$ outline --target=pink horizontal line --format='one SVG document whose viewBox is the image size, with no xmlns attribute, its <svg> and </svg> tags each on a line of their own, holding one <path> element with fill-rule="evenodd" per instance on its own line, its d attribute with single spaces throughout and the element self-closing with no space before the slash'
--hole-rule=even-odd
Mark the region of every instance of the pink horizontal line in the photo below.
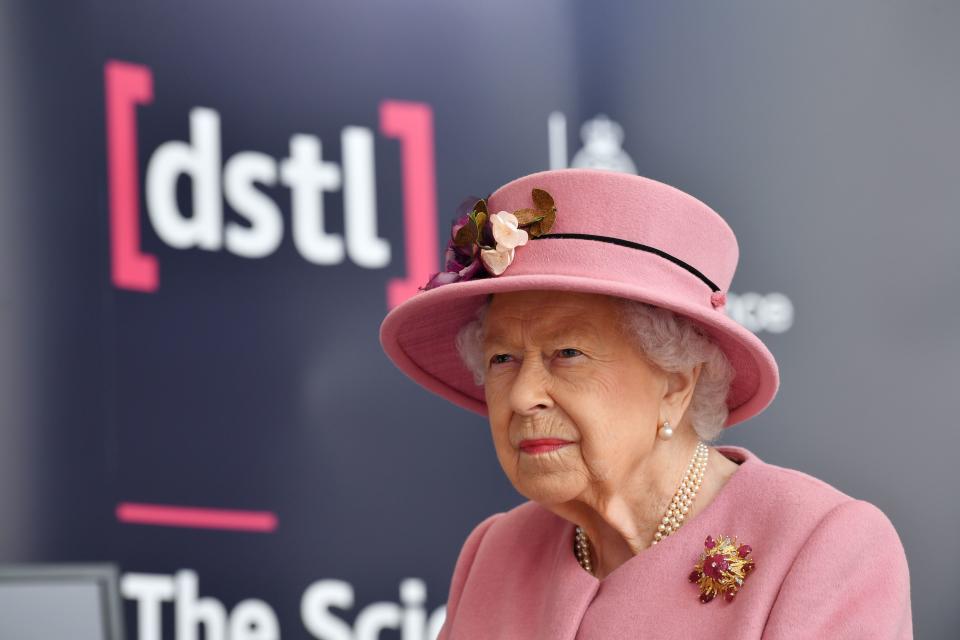
<svg viewBox="0 0 960 640">
<path fill-rule="evenodd" d="M 123 502 L 117 505 L 116 514 L 117 520 L 124 523 L 162 526 L 264 532 L 274 532 L 278 525 L 278 519 L 275 513 L 264 511 L 233 510 Z"/>
</svg>

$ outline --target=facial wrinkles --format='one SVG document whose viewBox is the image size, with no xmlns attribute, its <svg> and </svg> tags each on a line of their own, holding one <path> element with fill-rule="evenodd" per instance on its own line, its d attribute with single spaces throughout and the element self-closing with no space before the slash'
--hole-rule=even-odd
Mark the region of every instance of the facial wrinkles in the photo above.
<svg viewBox="0 0 960 640">
<path fill-rule="evenodd" d="M 625 398 L 619 397 L 623 391 L 619 376 L 624 372 L 618 367 L 619 359 L 612 357 L 606 360 L 596 358 L 592 360 L 590 370 L 584 375 L 573 375 L 566 390 L 581 397 L 589 398 L 591 402 L 578 407 L 579 411 L 573 418 L 579 424 L 584 425 L 583 457 L 593 479 L 597 482 L 605 482 L 614 479 L 614 471 L 619 465 L 619 459 L 629 452 L 618 443 L 624 433 L 622 418 L 618 412 L 608 413 L 609 407 L 619 405 Z"/>
<path fill-rule="evenodd" d="M 550 437 L 559 438 L 576 442 L 579 438 L 578 434 L 573 433 L 568 423 L 551 411 L 547 413 L 538 413 L 534 415 L 527 415 L 513 414 L 511 442 L 514 446 L 519 446 L 519 442 L 525 439 L 545 438 Z"/>
<path fill-rule="evenodd" d="M 590 490 L 601 509 L 605 509 L 607 504 L 625 491 L 635 490 L 639 485 L 634 480 L 641 472 L 642 462 L 646 457 L 646 453 L 636 448 L 643 445 L 634 437 L 643 427 L 639 422 L 632 423 L 632 419 L 640 420 L 645 411 L 641 410 L 634 416 L 633 412 L 621 412 L 605 413 L 602 421 L 590 416 L 584 416 L 583 420 L 592 420 L 589 441 L 583 446 L 583 461 L 591 477 Z M 633 370 L 633 363 L 617 359 L 606 372 L 602 370 L 592 377 L 594 385 L 593 391 L 607 407 L 609 402 L 622 403 L 624 390 L 617 375 L 624 373 L 626 364 Z M 641 403 L 654 402 L 653 398 L 633 397 Z M 642 368 L 636 373 L 646 373 Z"/>
<path fill-rule="evenodd" d="M 546 343 L 568 340 L 578 341 L 589 340 L 596 342 L 598 332 L 588 322 L 584 322 L 584 309 L 565 309 L 562 313 L 552 312 L 549 307 L 529 311 L 527 314 L 511 315 L 498 315 L 495 320 L 488 317 L 484 338 L 485 345 L 490 345 L 528 350 L 540 349 Z"/>
<path fill-rule="evenodd" d="M 504 408 L 500 415 L 507 419 L 508 441 L 517 447 L 520 440 L 533 437 L 555 437 L 578 440 L 581 464 L 574 465 L 586 484 L 602 495 L 612 495 L 624 471 L 622 463 L 631 453 L 624 447 L 618 447 L 616 435 L 621 434 L 623 416 L 606 414 L 602 408 L 621 400 L 623 367 L 632 366 L 627 355 L 633 352 L 632 345 L 604 312 L 593 305 L 557 305 L 550 303 L 517 309 L 494 308 L 488 316 L 485 353 L 488 358 L 495 353 L 509 353 L 520 361 L 509 364 L 514 369 L 498 380 L 495 373 L 487 379 L 495 385 L 494 392 L 502 403 L 521 373 L 518 367 L 534 367 L 524 371 L 524 384 L 543 385 L 537 391 L 553 398 L 554 402 L 549 408 L 529 414 L 519 414 Z M 553 362 L 554 352 L 564 348 L 577 348 L 588 354 L 582 362 Z"/>
<path fill-rule="evenodd" d="M 487 379 L 497 388 L 496 393 L 506 400 L 516 383 L 535 386 L 532 403 L 538 395 L 552 399 L 562 396 L 562 390 L 558 389 L 558 381 L 551 371 L 549 360 L 553 354 L 547 353 L 543 333 L 555 320 L 547 324 L 536 318 L 512 316 L 503 318 L 503 322 L 498 324 L 498 331 L 491 336 L 485 352 L 491 357 L 495 353 L 509 353 L 520 360 L 510 365 L 515 368 L 506 374 L 506 378 L 498 380 L 496 374 Z M 521 454 L 518 443 L 525 439 L 552 437 L 564 439 L 579 443 L 581 436 L 564 412 L 559 403 L 554 400 L 546 408 L 528 413 L 510 411 L 507 438 L 513 450 L 514 464 L 519 466 Z M 556 456 L 566 462 L 556 472 L 569 471 L 577 467 L 569 462 L 565 454 L 548 452 L 547 456 Z"/>
<path fill-rule="evenodd" d="M 618 462 L 610 456 L 615 455 L 616 448 L 611 446 L 610 437 L 611 432 L 614 432 L 609 424 L 595 425 L 591 429 L 589 441 L 583 446 L 582 457 L 588 472 L 591 482 L 595 489 L 605 486 L 613 479 Z"/>
<path fill-rule="evenodd" d="M 516 384 L 537 385 L 536 392 L 552 396 L 558 391 L 556 387 L 563 382 L 558 380 L 552 362 L 555 350 L 585 345 L 586 339 L 578 337 L 586 332 L 582 330 L 563 331 L 561 336 L 556 327 L 568 327 L 576 322 L 576 316 L 567 314 L 558 318 L 548 313 L 544 316 L 532 313 L 521 315 L 504 315 L 491 322 L 489 318 L 483 349 L 488 380 L 492 381 L 497 394 L 509 394 L 510 390 L 502 387 L 507 383 L 511 386 Z M 499 353 L 509 354 L 514 358 L 507 378 L 501 378 L 495 367 L 491 369 L 490 358 Z"/>
</svg>

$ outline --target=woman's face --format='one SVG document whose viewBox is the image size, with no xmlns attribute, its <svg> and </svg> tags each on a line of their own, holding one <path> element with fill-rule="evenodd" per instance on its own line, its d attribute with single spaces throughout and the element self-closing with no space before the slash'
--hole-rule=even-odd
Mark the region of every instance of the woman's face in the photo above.
<svg viewBox="0 0 960 640">
<path fill-rule="evenodd" d="M 615 299 L 599 295 L 556 292 L 517 292 L 494 295 L 484 325 L 485 394 L 495 448 L 500 464 L 517 490 L 524 496 L 545 505 L 562 503 L 585 496 L 598 482 L 612 489 L 625 482 L 654 445 L 662 401 L 668 391 L 669 377 L 645 359 L 621 327 L 619 306 Z"/>
</svg>

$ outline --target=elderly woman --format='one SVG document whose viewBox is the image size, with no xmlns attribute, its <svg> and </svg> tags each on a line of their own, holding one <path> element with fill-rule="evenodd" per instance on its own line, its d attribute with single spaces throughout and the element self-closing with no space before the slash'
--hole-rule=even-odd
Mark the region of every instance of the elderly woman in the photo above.
<svg viewBox="0 0 960 640">
<path fill-rule="evenodd" d="M 670 186 L 642 177 L 588 170 L 562 170 L 535 174 L 509 182 L 455 223 L 444 270 L 386 317 L 380 333 L 385 350 L 398 367 L 421 385 L 459 405 L 488 417 L 497 458 L 513 486 L 530 501 L 478 523 L 463 545 L 452 580 L 441 639 L 792 638 L 912 638 L 908 567 L 899 537 L 883 511 L 806 474 L 764 462 L 744 447 L 711 446 L 723 429 L 758 415 L 773 399 L 779 384 L 777 363 L 760 340 L 722 312 L 738 258 L 738 246 L 731 228 L 704 203 Z"/>
</svg>

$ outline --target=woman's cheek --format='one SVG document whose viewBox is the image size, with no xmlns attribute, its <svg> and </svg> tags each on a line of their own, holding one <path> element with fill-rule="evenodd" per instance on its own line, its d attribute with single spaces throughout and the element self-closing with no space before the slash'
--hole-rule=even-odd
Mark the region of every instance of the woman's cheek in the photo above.
<svg viewBox="0 0 960 640">
<path fill-rule="evenodd" d="M 503 385 L 499 385 L 488 380 L 485 386 L 485 396 L 488 412 L 488 419 L 492 428 L 495 441 L 499 446 L 500 438 L 507 439 L 510 437 L 508 431 L 512 412 L 508 400 L 509 396 L 503 391 Z"/>
<path fill-rule="evenodd" d="M 558 359 L 554 361 L 551 367 L 551 371 L 552 377 L 570 384 L 578 384 L 588 381 L 603 370 L 599 371 L 595 363 L 585 356 L 581 356 L 576 358 L 562 359 Z"/>
<path fill-rule="evenodd" d="M 506 398 L 502 376 L 498 376 L 492 369 L 487 371 L 486 380 L 484 386 L 484 394 L 490 416 L 501 411 Z"/>
</svg>

